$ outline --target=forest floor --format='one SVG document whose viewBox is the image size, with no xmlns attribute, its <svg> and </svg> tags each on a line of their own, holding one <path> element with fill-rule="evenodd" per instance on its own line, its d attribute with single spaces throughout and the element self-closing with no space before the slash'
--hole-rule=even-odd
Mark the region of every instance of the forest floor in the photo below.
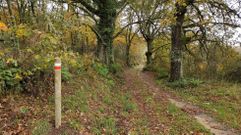
<svg viewBox="0 0 241 135">
<path fill-rule="evenodd" d="M 128 69 L 118 78 L 105 77 L 94 74 L 86 74 L 76 77 L 68 83 L 64 84 L 62 101 L 63 107 L 62 125 L 59 130 L 54 128 L 54 98 L 53 94 L 46 94 L 37 98 L 32 97 L 25 95 L 10 95 L 0 99 L 0 133 L 7 135 L 17 134 L 52 135 L 56 134 L 61 135 L 74 135 L 79 134 L 90 135 L 95 134 L 99 135 L 103 134 L 138 135 L 160 135 L 167 135 L 171 134 L 176 135 L 182 134 L 199 135 L 215 133 L 226 134 L 234 134 L 233 130 L 223 129 L 223 125 L 214 121 L 209 115 L 205 114 L 205 110 L 196 107 L 184 102 L 177 96 L 171 92 L 164 90 L 155 82 L 155 78 L 153 74 L 149 72 L 142 72 L 132 69 Z"/>
<path fill-rule="evenodd" d="M 161 87 L 162 90 L 171 93 L 171 95 L 175 95 L 175 96 L 179 97 L 178 106 L 189 105 L 193 105 L 197 106 L 202 109 L 205 113 L 212 117 L 219 122 L 229 126 L 230 127 L 237 130 L 237 131 L 241 131 L 241 97 L 241 84 L 235 83 L 231 83 L 220 81 L 206 81 L 196 87 L 178 88 L 170 88 L 170 84 L 169 84 L 164 80 L 157 80 L 157 82 Z M 177 101 L 173 101 L 171 102 L 175 102 Z M 181 102 L 185 102 L 184 104 Z"/>
<path fill-rule="evenodd" d="M 212 133 L 216 135 L 232 135 L 241 134 L 240 129 L 240 125 L 236 124 L 239 123 L 240 121 L 239 116 L 240 110 L 240 108 L 237 103 L 239 100 L 238 98 L 234 98 L 230 95 L 225 96 L 227 97 L 222 97 L 222 95 L 219 95 L 219 100 L 217 99 L 214 102 L 206 100 L 209 99 L 218 98 L 213 94 L 218 94 L 218 92 L 223 94 L 230 92 L 230 90 L 219 92 L 221 91 L 215 91 L 215 89 L 214 88 L 210 89 L 206 88 L 206 93 L 204 89 L 200 90 L 199 86 L 199 91 L 195 91 L 195 88 L 191 89 L 191 90 L 187 88 L 180 89 L 173 89 L 166 87 L 165 88 L 165 83 L 161 83 L 157 80 L 155 80 L 155 77 L 153 73 L 149 72 L 145 73 L 142 73 L 144 77 L 146 82 L 151 86 L 157 86 L 157 92 L 161 95 L 165 94 L 170 103 L 174 104 L 175 106 L 179 108 L 183 111 L 187 113 L 191 117 L 195 118 L 198 123 L 199 123 L 207 129 Z M 206 110 L 204 106 L 200 105 L 207 102 L 211 102 L 209 104 L 217 104 L 213 106 L 213 108 L 217 108 L 222 106 L 222 109 L 226 108 L 226 110 L 229 110 L 229 108 L 233 108 L 233 112 L 219 110 L 219 109 L 216 110 L 216 113 L 210 113 L 211 111 L 207 109 Z M 224 112 L 225 112 L 222 116 L 225 116 L 224 120 L 227 117 L 232 118 L 227 121 L 223 120 L 223 121 L 219 119 L 221 116 L 218 116 L 221 114 L 217 114 L 217 111 Z M 234 102 L 235 106 L 226 103 L 227 104 L 223 104 L 222 100 L 227 100 L 227 98 L 231 98 L 234 100 L 229 100 L 229 102 Z M 236 87 L 232 89 L 235 90 L 236 97 L 240 96 L 238 87 L 235 85 Z M 197 101 L 198 99 L 200 104 L 195 104 L 195 103 L 190 101 L 194 101 L 195 97 Z M 156 85 L 156 81 L 160 84 L 161 84 L 161 87 Z M 205 97 L 207 97 L 201 101 L 200 98 Z M 225 89 L 225 87 L 221 85 L 223 89 Z M 232 115 L 234 117 L 229 117 Z M 236 125 L 234 126 L 235 123 Z"/>
</svg>

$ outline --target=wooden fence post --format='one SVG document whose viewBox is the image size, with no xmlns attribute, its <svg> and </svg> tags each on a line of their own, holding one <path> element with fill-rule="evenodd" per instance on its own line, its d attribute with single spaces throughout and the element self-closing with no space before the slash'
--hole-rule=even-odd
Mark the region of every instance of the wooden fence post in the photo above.
<svg viewBox="0 0 241 135">
<path fill-rule="evenodd" d="M 60 58 L 56 58 L 54 65 L 55 75 L 55 128 L 59 128 L 61 125 L 61 60 Z"/>
</svg>

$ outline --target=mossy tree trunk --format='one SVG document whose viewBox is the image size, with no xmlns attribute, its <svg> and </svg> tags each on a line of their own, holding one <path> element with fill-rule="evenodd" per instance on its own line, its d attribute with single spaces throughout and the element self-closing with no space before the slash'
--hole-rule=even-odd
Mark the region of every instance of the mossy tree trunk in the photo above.
<svg viewBox="0 0 241 135">
<path fill-rule="evenodd" d="M 172 40 L 171 49 L 171 54 L 170 52 L 171 58 L 171 64 L 170 73 L 170 77 L 169 81 L 173 82 L 174 81 L 180 80 L 183 77 L 182 72 L 182 58 L 183 48 L 184 44 L 182 40 L 183 30 L 183 25 L 185 16 L 187 9 L 186 9 L 187 7 L 183 5 L 181 5 L 177 3 L 176 6 L 176 15 L 175 13 L 176 20 L 176 24 L 173 26 L 172 27 L 171 42 Z"/>
<path fill-rule="evenodd" d="M 87 11 L 88 15 L 89 13 L 93 14 L 91 16 L 93 17 L 98 16 L 98 19 L 94 18 L 96 25 L 97 28 L 95 32 L 97 36 L 97 43 L 96 56 L 109 66 L 111 66 L 114 62 L 113 47 L 113 43 L 115 27 L 115 22 L 118 15 L 117 11 L 120 5 L 123 1 L 111 0 L 93 0 L 92 2 L 88 2 L 84 0 L 74 0 L 74 2 L 80 3 L 85 7 L 84 11 Z"/>
<path fill-rule="evenodd" d="M 130 56 L 130 50 L 131 44 L 129 42 L 126 46 L 126 65 L 129 67 L 131 67 Z"/>
<path fill-rule="evenodd" d="M 103 47 L 101 39 L 98 37 L 97 38 L 97 45 L 96 49 L 95 54 L 96 57 L 101 60 L 103 57 Z"/>
<path fill-rule="evenodd" d="M 98 14 L 100 19 L 98 25 L 97 23 L 99 33 L 101 37 L 97 39 L 99 40 L 98 42 L 103 48 L 104 55 L 102 56 L 104 57 L 103 59 L 106 65 L 107 64 L 109 66 L 113 64 L 114 63 L 113 46 L 113 37 L 115 29 L 115 21 L 117 16 L 116 9 L 116 2 L 115 4 L 113 0 L 107 0 L 101 4 L 105 6 L 103 7 L 99 6 L 103 9 L 101 10 L 100 10 Z M 99 50 L 98 50 L 100 54 L 102 52 Z M 100 46 L 98 47 L 100 48 Z"/>
<path fill-rule="evenodd" d="M 152 53 L 153 49 L 153 39 L 148 39 L 146 40 L 147 44 L 147 50 L 146 54 L 147 62 L 146 61 L 147 66 L 151 64 L 152 62 L 152 57 L 153 51 Z"/>
</svg>

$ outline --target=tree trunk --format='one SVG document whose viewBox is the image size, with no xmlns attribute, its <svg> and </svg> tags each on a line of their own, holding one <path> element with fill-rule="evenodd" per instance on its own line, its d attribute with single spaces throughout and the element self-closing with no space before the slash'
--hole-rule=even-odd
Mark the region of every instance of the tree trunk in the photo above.
<svg viewBox="0 0 241 135">
<path fill-rule="evenodd" d="M 25 23 L 25 10 L 26 8 L 25 1 L 21 0 L 20 1 L 18 0 L 16 2 L 18 10 L 19 18 L 20 23 Z"/>
<path fill-rule="evenodd" d="M 11 0 L 7 0 L 7 5 L 9 14 L 11 19 L 10 20 L 12 26 L 15 26 L 15 18 L 13 14 L 11 4 Z"/>
<path fill-rule="evenodd" d="M 36 17 L 35 8 L 36 1 L 34 0 L 32 1 L 30 1 L 30 6 L 32 14 L 34 18 Z"/>
<path fill-rule="evenodd" d="M 97 45 L 96 49 L 95 54 L 97 58 L 103 61 L 103 47 L 101 39 L 98 37 L 97 38 Z"/>
<path fill-rule="evenodd" d="M 153 40 L 151 39 L 149 39 L 145 42 L 147 42 L 147 49 L 146 56 L 147 60 L 146 64 L 149 65 L 152 63 L 152 53 L 153 45 L 152 47 Z"/>
<path fill-rule="evenodd" d="M 132 46 L 128 43 L 126 46 L 126 63 L 128 67 L 131 67 L 130 58 L 130 46 Z"/>
<path fill-rule="evenodd" d="M 100 54 L 101 51 L 98 49 L 102 48 L 100 46 L 104 47 L 103 48 L 104 54 L 104 63 L 110 66 L 114 63 L 113 48 L 113 36 L 115 29 L 115 19 L 117 15 L 116 12 L 116 10 L 106 8 L 100 15 L 100 21 L 98 25 L 98 29 L 100 33 L 101 37 L 97 39 L 101 41 L 98 41 L 98 43 L 101 43 L 97 50 L 98 50 Z"/>
<path fill-rule="evenodd" d="M 176 23 L 172 28 L 172 33 L 171 37 L 172 41 L 171 51 L 170 56 L 171 54 L 171 64 L 170 79 L 169 81 L 171 82 L 179 80 L 183 77 L 182 72 L 182 56 L 183 46 L 182 35 L 183 33 L 182 28 L 185 16 L 186 11 L 186 7 L 185 6 L 181 6 L 178 4 L 176 4 L 177 12 L 175 16 L 176 16 Z"/>
</svg>

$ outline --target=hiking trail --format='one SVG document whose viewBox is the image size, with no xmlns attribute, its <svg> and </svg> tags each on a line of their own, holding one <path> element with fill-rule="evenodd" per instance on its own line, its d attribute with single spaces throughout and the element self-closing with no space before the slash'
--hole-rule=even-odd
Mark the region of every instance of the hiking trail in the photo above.
<svg viewBox="0 0 241 135">
<path fill-rule="evenodd" d="M 218 122 L 213 118 L 204 112 L 203 110 L 196 106 L 189 103 L 187 103 L 183 101 L 178 97 L 172 95 L 166 91 L 163 91 L 155 82 L 155 77 L 153 73 L 149 72 L 142 72 L 140 67 L 139 67 L 135 69 L 128 69 L 124 72 L 124 76 L 126 83 L 124 87 L 128 87 L 127 88 L 132 90 L 137 101 L 137 102 L 142 109 L 142 111 L 146 111 L 150 109 L 151 108 L 146 108 L 146 106 L 140 98 L 138 91 L 143 86 L 148 87 L 149 92 L 153 93 L 154 97 L 159 100 L 163 102 L 169 102 L 173 104 L 180 109 L 185 112 L 191 117 L 195 118 L 199 124 L 200 123 L 202 125 L 212 133 L 216 135 L 238 135 L 238 134 L 235 130 L 228 128 L 224 125 L 223 124 Z M 150 120 L 154 122 L 152 123 L 158 123 L 156 118 L 155 120 L 156 115 L 149 118 L 155 118 Z M 143 85 L 135 85 L 134 81 L 135 82 L 137 82 Z M 147 112 L 148 115 L 155 115 L 150 112 Z M 153 124 L 157 127 L 159 125 Z"/>
</svg>

